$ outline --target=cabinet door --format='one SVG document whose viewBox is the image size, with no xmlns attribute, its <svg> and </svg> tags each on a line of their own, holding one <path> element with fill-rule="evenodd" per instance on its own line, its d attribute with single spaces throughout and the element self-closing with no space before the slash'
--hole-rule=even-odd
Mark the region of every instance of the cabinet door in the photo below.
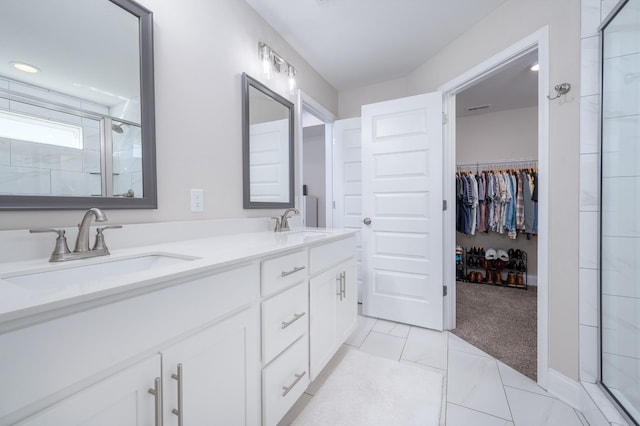
<svg viewBox="0 0 640 426">
<path fill-rule="evenodd" d="M 357 324 L 357 276 L 356 261 L 353 259 L 342 264 L 338 269 L 343 273 L 342 296 L 338 298 L 337 338 L 338 338 L 337 346 L 341 346 L 354 330 Z"/>
<path fill-rule="evenodd" d="M 259 317 L 258 309 L 254 307 L 243 311 L 198 333 L 163 352 L 164 426 L 178 425 L 179 416 L 182 416 L 182 425 L 254 425 L 259 423 L 260 407 L 260 355 L 258 343 Z"/>
<path fill-rule="evenodd" d="M 319 275 L 311 279 L 309 284 L 310 298 L 310 362 L 311 380 L 314 380 L 334 354 L 336 349 L 337 335 L 337 330 L 336 326 L 337 320 L 337 309 L 339 297 L 340 279 L 338 270 L 334 268 Z"/>
<path fill-rule="evenodd" d="M 155 397 L 147 391 L 154 386 L 154 379 L 160 376 L 161 368 L 160 355 L 155 355 L 80 391 L 52 406 L 16 424 L 26 426 L 74 425 L 109 426 L 116 425 L 127 426 L 150 425 L 155 424 Z"/>
</svg>

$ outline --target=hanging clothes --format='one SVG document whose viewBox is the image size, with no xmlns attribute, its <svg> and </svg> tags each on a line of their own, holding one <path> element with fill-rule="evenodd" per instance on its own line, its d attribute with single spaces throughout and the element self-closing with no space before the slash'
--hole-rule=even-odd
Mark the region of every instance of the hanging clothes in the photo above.
<svg viewBox="0 0 640 426">
<path fill-rule="evenodd" d="M 472 236 L 477 232 L 495 232 L 506 235 L 511 239 L 516 239 L 519 234 L 527 234 L 527 239 L 531 235 L 537 234 L 537 172 L 530 169 L 516 170 L 512 169 L 508 171 L 484 171 L 460 173 L 456 173 L 456 230 Z"/>
</svg>

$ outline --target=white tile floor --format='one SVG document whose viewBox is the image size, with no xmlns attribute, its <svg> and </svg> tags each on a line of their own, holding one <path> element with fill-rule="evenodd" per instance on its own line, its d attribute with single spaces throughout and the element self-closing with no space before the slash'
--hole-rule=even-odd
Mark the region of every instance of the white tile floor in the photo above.
<svg viewBox="0 0 640 426">
<path fill-rule="evenodd" d="M 453 426 L 491 426 L 495 425 L 532 426 L 552 425 L 565 426 L 578 426 L 589 425 L 581 413 L 549 394 L 528 378 L 449 332 L 439 332 L 367 317 L 359 316 L 357 329 L 347 341 L 344 346 L 440 372 L 446 377 L 443 395 L 443 404 L 440 425 Z M 309 388 L 280 424 L 288 424 L 304 407 L 322 385 L 327 376 L 340 361 L 341 357 L 339 353 L 325 369 L 322 374 Z"/>
</svg>

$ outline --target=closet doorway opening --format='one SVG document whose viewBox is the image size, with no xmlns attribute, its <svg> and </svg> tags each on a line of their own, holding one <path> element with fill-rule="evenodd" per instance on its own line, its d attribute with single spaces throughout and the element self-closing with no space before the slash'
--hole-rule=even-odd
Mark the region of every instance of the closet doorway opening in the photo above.
<svg viewBox="0 0 640 426">
<path fill-rule="evenodd" d="M 301 187 L 299 191 L 300 197 L 297 204 L 300 211 L 303 226 L 309 227 L 328 228 L 333 227 L 332 208 L 332 140 L 333 124 L 335 117 L 332 113 L 301 91 L 299 91 L 298 106 L 299 128 L 298 139 L 300 148 L 298 158 L 298 182 Z"/>
<path fill-rule="evenodd" d="M 548 228 L 548 153 L 547 106 L 545 96 L 548 88 L 547 59 L 547 32 L 543 29 L 484 63 L 442 88 L 448 122 L 445 126 L 445 192 L 452 201 L 450 209 L 445 214 L 445 251 L 453 254 L 445 259 L 445 281 L 450 295 L 445 300 L 445 326 L 454 333 L 546 387 L 547 379 L 547 271 L 548 239 L 545 233 Z M 541 195 L 540 204 L 536 203 L 538 191 Z M 540 71 L 530 69 L 537 63 Z"/>
<path fill-rule="evenodd" d="M 457 191 L 456 214 L 456 328 L 452 332 L 534 380 L 537 375 L 537 223 L 535 216 L 538 134 L 537 72 L 530 68 L 538 63 L 537 51 L 532 51 L 510 63 L 485 79 L 456 95 L 456 185 Z"/>
</svg>

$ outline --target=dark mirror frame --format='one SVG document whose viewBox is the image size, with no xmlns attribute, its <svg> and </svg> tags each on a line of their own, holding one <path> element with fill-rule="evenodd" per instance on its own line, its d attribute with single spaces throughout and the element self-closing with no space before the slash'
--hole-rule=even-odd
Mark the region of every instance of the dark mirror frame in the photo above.
<svg viewBox="0 0 640 426">
<path fill-rule="evenodd" d="M 242 75 L 242 123 L 243 145 L 243 205 L 244 209 L 269 209 L 294 207 L 294 138 L 294 104 L 282 96 L 273 91 L 258 81 L 244 73 Z M 250 186 L 250 161 L 249 157 L 250 153 L 250 142 L 249 91 L 251 87 L 261 92 L 289 109 L 289 200 L 285 202 L 265 202 L 251 201 Z"/>
<path fill-rule="evenodd" d="M 143 176 L 143 198 L 105 197 L 84 197 L 0 195 L 0 210 L 9 211 L 36 210 L 77 210 L 95 207 L 107 209 L 157 209 L 157 180 L 155 148 L 155 107 L 154 84 L 153 33 L 153 15 L 151 11 L 131 0 L 105 0 L 113 3 L 126 11 L 139 18 L 140 77 L 141 105 L 142 166 Z"/>
</svg>

